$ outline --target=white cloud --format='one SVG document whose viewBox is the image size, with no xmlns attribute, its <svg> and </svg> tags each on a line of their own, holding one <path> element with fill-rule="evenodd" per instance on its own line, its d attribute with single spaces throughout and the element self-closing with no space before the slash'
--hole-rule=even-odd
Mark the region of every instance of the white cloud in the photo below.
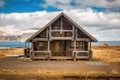
<svg viewBox="0 0 120 80">
<path fill-rule="evenodd" d="M 101 12 L 94 12 L 93 10 L 89 9 L 85 10 L 78 9 L 74 10 L 62 11 L 64 12 L 70 17 L 73 19 L 87 31 L 99 40 L 120 40 L 120 34 L 119 36 L 120 26 L 119 28 L 120 22 L 120 13 L 114 12 L 107 13 Z M 40 11 L 42 12 L 25 13 L 18 13 L 4 14 L 0 14 L 0 32 L 1 32 L 11 35 L 16 35 L 29 32 L 30 33 L 35 31 L 30 29 L 33 28 L 40 28 L 44 26 L 46 24 L 52 19 L 60 13 L 61 12 L 54 12 Z"/>
<path fill-rule="evenodd" d="M 80 6 L 85 6 L 92 7 L 90 6 L 101 7 L 109 8 L 118 7 L 116 8 L 120 7 L 120 5 L 119 0 L 75 0 L 76 3 L 82 5 Z"/>
<path fill-rule="evenodd" d="M 88 8 L 92 7 L 90 8 L 95 7 L 104 8 L 108 10 L 109 11 L 119 11 L 120 13 L 120 4 L 119 0 L 45 0 L 45 4 L 41 4 L 39 5 L 45 8 L 48 8 L 46 7 L 51 6 L 59 9 L 66 10 L 79 8 L 77 9 L 84 9 Z"/>
<path fill-rule="evenodd" d="M 47 6 L 52 6 L 56 8 L 64 10 L 62 9 L 71 9 L 71 5 L 69 4 L 73 1 L 71 0 L 45 0 L 45 3 L 47 4 L 43 4 L 43 3 L 39 5 L 45 8 L 49 7 Z"/>
</svg>

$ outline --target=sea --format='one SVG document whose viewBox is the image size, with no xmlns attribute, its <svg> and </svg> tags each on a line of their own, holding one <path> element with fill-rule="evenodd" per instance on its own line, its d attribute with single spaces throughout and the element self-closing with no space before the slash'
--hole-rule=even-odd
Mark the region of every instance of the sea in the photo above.
<svg viewBox="0 0 120 80">
<path fill-rule="evenodd" d="M 20 48 L 31 47 L 31 43 L 19 42 L 0 42 L 0 49 L 9 48 Z M 92 42 L 92 46 L 101 46 L 105 43 L 107 43 L 109 47 L 110 46 L 120 46 L 120 41 L 100 41 L 96 42 Z"/>
</svg>

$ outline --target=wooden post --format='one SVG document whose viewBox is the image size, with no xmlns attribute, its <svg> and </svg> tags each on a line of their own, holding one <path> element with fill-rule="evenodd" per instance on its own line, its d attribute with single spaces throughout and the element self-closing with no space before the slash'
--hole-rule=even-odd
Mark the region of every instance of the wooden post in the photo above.
<svg viewBox="0 0 120 80">
<path fill-rule="evenodd" d="M 63 23 L 62 18 L 61 16 L 61 25 L 60 34 L 62 34 L 63 27 Z"/>
<path fill-rule="evenodd" d="M 34 56 L 34 48 L 33 50 L 34 46 L 32 41 L 31 48 L 30 58 L 33 58 Z"/>
<path fill-rule="evenodd" d="M 48 38 L 48 37 L 49 33 L 48 35 L 49 32 L 47 27 L 46 34 L 46 38 Z"/>
<path fill-rule="evenodd" d="M 52 40 L 51 37 L 52 39 L 51 34 L 51 24 L 49 27 L 49 32 L 48 30 L 49 34 L 49 35 L 48 39 L 51 40 Z"/>
<path fill-rule="evenodd" d="M 76 61 L 76 40 L 74 40 L 74 61 Z"/>
<path fill-rule="evenodd" d="M 92 56 L 91 45 L 91 40 L 90 42 L 90 51 L 89 56 L 89 60 L 91 60 Z"/>
<path fill-rule="evenodd" d="M 51 56 L 50 49 L 50 41 L 48 39 L 48 59 L 49 61 Z"/>
<path fill-rule="evenodd" d="M 74 41 L 74 38 L 75 34 L 74 36 L 75 32 L 74 34 L 75 30 L 74 32 L 75 28 L 73 24 L 72 27 L 72 33 L 73 33 L 72 37 Z"/>
<path fill-rule="evenodd" d="M 90 52 L 91 50 L 91 40 L 90 42 Z"/>
<path fill-rule="evenodd" d="M 51 31 L 51 25 L 48 30 L 49 33 L 50 31 L 49 35 L 50 34 L 48 37 L 48 59 L 49 61 L 51 56 L 50 47 L 50 43 L 51 33 L 50 35 Z M 47 34 L 48 34 L 48 33 L 47 32 Z"/>
<path fill-rule="evenodd" d="M 75 35 L 74 42 L 74 61 L 76 61 L 76 39 L 77 33 L 75 28 L 75 33 L 74 37 Z"/>
</svg>

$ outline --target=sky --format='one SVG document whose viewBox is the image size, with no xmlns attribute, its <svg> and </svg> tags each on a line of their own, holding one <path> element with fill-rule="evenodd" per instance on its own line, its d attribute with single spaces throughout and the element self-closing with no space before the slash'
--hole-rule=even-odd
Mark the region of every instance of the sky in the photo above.
<svg viewBox="0 0 120 80">
<path fill-rule="evenodd" d="M 52 19 L 62 12 L 63 12 L 66 14 L 76 22 L 84 29 L 92 35 L 99 41 L 120 41 L 120 0 L 0 0 L 0 35 L 21 35 L 24 33 L 32 33 L 39 29 L 49 22 Z"/>
</svg>

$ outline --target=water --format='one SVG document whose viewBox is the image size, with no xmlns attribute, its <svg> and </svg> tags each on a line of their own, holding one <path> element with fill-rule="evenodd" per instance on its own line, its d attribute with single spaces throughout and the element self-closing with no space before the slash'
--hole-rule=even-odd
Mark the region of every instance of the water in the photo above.
<svg viewBox="0 0 120 80">
<path fill-rule="evenodd" d="M 32 45 L 29 43 L 26 44 L 26 46 L 24 42 L 0 42 L 0 48 L 18 48 L 19 47 L 24 48 L 25 46 L 30 47 Z M 98 41 L 100 42 L 94 42 L 93 41 L 92 46 L 102 46 L 104 42 L 105 42 L 109 45 L 107 46 L 120 46 L 120 41 Z"/>
<path fill-rule="evenodd" d="M 92 42 L 92 45 L 95 46 L 103 46 L 104 43 L 107 43 L 109 47 L 110 46 L 120 46 L 120 41 L 100 41 L 98 42 Z"/>
<path fill-rule="evenodd" d="M 0 42 L 0 49 L 4 48 L 2 49 L 7 48 L 25 48 L 27 46 L 28 47 L 29 46 L 30 48 L 31 44 L 29 43 L 25 44 L 25 42 Z"/>
</svg>

